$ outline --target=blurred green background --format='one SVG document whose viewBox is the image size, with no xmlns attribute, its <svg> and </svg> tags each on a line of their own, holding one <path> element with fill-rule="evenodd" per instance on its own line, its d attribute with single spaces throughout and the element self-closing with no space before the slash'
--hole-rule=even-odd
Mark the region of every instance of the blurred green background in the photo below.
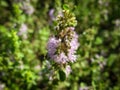
<svg viewBox="0 0 120 90">
<path fill-rule="evenodd" d="M 120 90 L 120 0 L 0 0 L 0 90 Z M 40 73 L 48 72 L 49 75 L 49 70 L 44 69 L 47 65 L 46 54 L 47 54 L 46 45 L 49 38 L 52 34 L 54 30 L 54 21 L 56 16 L 62 12 L 63 6 L 69 9 L 73 13 L 74 13 L 78 22 L 76 29 L 77 34 L 78 32 L 80 46 L 78 50 L 77 49 L 78 59 L 75 63 L 72 64 L 72 73 L 67 77 L 65 81 L 60 81 L 57 84 L 55 80 L 52 81 L 48 80 L 48 76 Z"/>
</svg>

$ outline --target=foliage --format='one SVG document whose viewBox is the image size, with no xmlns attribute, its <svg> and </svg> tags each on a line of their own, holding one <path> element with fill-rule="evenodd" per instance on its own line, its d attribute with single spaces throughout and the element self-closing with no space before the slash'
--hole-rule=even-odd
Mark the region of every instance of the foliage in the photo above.
<svg viewBox="0 0 120 90">
<path fill-rule="evenodd" d="M 5 88 L 3 90 L 63 90 L 120 90 L 120 39 L 120 7 L 120 0 L 41 0 L 0 0 L 0 13 L 1 11 L 0 17 L 0 90 L 2 90 L 1 88 Z M 67 76 L 65 69 L 66 69 L 64 65 L 59 65 L 49 59 L 46 47 L 50 36 L 54 34 L 56 29 L 55 26 L 58 26 L 63 29 L 68 26 L 76 26 L 75 29 L 79 37 L 79 43 L 80 45 L 77 51 L 78 58 L 77 58 L 76 62 L 72 63 L 68 63 L 71 67 L 71 73 Z M 74 13 L 76 18 L 77 22 L 71 22 L 72 19 L 74 21 L 75 18 L 70 19 L 74 15 L 66 16 L 68 22 L 64 18 L 60 18 L 56 20 L 56 16 L 61 15 L 62 9 L 66 10 L 70 9 L 70 12 Z M 60 24 L 61 19 L 64 21 Z"/>
</svg>

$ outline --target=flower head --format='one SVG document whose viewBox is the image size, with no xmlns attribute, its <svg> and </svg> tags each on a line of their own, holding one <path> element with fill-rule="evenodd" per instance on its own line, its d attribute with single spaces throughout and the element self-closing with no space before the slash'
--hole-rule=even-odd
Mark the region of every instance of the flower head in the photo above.
<svg viewBox="0 0 120 90">
<path fill-rule="evenodd" d="M 18 35 L 24 37 L 22 38 L 27 39 L 27 32 L 28 28 L 26 24 L 22 24 L 20 27 L 18 34 Z"/>
<path fill-rule="evenodd" d="M 76 51 L 79 46 L 78 40 L 78 36 L 75 32 L 74 34 L 71 41 L 69 43 L 69 40 L 65 42 L 64 41 L 65 44 L 68 43 L 68 46 L 63 44 L 63 41 L 62 43 L 61 39 L 58 39 L 55 37 L 50 38 L 48 42 L 47 48 L 49 57 L 56 62 L 60 64 L 65 64 L 67 62 L 72 62 L 76 61 L 77 57 L 77 55 L 75 55 Z"/>
<path fill-rule="evenodd" d="M 74 26 L 76 25 L 76 21 L 73 15 L 68 13 L 70 12 L 69 11 L 65 12 L 67 11 L 63 11 L 63 16 L 60 16 L 56 19 L 58 20 L 58 24 L 57 27 L 58 27 L 57 31 L 57 35 L 56 35 L 53 37 L 49 39 L 47 47 L 48 51 L 48 53 L 49 57 L 57 63 L 62 64 L 64 64 L 68 62 L 72 62 L 76 61 L 77 57 L 77 55 L 75 55 L 76 51 L 77 50 L 79 46 L 78 39 L 78 35 L 76 34 Z M 72 21 L 74 23 L 69 23 L 68 20 Z M 66 23 L 64 22 L 67 21 Z M 65 24 L 67 25 L 64 25 Z"/>
<path fill-rule="evenodd" d="M 57 40 L 55 37 L 51 37 L 48 42 L 47 48 L 49 57 L 52 59 L 55 59 L 53 58 L 54 56 L 56 51 L 56 47 L 57 48 L 60 41 L 61 40 Z"/>
<path fill-rule="evenodd" d="M 26 33 L 27 33 L 28 28 L 26 24 L 22 24 L 19 30 L 19 33 L 17 34 L 22 35 Z"/>
<path fill-rule="evenodd" d="M 24 1 L 22 8 L 25 13 L 29 15 L 32 15 L 34 13 L 34 9 L 32 5 L 28 2 L 29 3 L 25 2 Z"/>
</svg>

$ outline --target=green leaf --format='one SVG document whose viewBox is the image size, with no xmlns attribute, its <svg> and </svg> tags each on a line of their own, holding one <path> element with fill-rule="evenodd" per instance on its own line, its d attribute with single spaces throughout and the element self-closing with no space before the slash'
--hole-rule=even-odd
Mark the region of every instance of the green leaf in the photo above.
<svg viewBox="0 0 120 90">
<path fill-rule="evenodd" d="M 95 41 L 95 44 L 98 45 L 102 44 L 103 42 L 101 38 L 99 37 L 97 37 Z"/>
<path fill-rule="evenodd" d="M 66 4 L 64 4 L 63 7 L 64 10 L 69 10 L 69 6 Z"/>
<path fill-rule="evenodd" d="M 66 79 L 66 75 L 64 71 L 60 70 L 59 71 L 59 78 L 62 82 L 63 81 Z"/>
</svg>

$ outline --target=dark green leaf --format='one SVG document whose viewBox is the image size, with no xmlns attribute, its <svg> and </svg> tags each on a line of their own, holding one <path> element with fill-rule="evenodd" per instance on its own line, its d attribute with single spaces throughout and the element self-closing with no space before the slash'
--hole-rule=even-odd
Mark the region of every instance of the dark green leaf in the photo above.
<svg viewBox="0 0 120 90">
<path fill-rule="evenodd" d="M 66 79 L 66 75 L 64 71 L 60 70 L 59 71 L 59 78 L 62 82 L 63 81 Z"/>
</svg>

